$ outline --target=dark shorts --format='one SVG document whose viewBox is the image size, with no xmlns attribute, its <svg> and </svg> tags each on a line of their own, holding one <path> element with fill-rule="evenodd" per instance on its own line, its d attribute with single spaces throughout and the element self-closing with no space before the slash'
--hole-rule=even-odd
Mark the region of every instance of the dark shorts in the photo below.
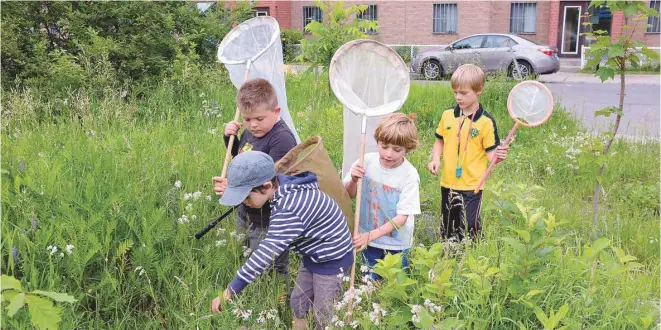
<svg viewBox="0 0 661 330">
<path fill-rule="evenodd" d="M 441 188 L 442 202 L 442 213 L 441 234 L 444 239 L 455 238 L 462 241 L 467 232 L 472 239 L 481 231 L 481 222 L 480 211 L 482 191 L 476 194 L 472 191 L 461 191 L 443 187 Z"/>
</svg>

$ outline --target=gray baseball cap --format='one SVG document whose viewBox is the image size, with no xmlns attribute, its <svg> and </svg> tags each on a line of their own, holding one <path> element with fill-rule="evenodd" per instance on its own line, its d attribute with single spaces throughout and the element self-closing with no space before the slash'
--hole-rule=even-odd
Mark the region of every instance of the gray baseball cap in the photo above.
<svg viewBox="0 0 661 330">
<path fill-rule="evenodd" d="M 228 185 L 223 195 L 220 200 L 220 204 L 228 206 L 235 206 L 241 204 L 248 196 L 252 189 L 260 186 L 266 182 L 271 181 L 275 176 L 275 167 L 272 158 L 267 154 L 257 151 L 247 151 L 236 156 L 229 165 L 227 172 L 227 177 Z"/>
</svg>

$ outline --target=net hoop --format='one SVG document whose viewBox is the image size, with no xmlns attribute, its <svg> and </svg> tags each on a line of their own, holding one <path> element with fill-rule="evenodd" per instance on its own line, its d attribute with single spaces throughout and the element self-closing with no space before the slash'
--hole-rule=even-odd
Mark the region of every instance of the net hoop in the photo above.
<svg viewBox="0 0 661 330">
<path fill-rule="evenodd" d="M 514 86 L 512 90 L 508 95 L 507 106 L 510 117 L 522 126 L 529 127 L 534 127 L 539 126 L 543 124 L 548 121 L 552 114 L 554 109 L 553 98 L 551 91 L 547 87 L 541 83 L 537 81 L 523 81 Z M 518 116 L 514 113 L 513 107 L 515 93 L 521 88 L 527 86 L 531 86 L 531 85 L 536 87 L 543 93 L 547 94 L 549 101 L 548 106 L 548 110 L 544 118 L 540 121 L 533 123 L 529 123 L 521 121 Z"/>
<path fill-rule="evenodd" d="M 230 31 L 223 39 L 218 48 L 217 58 L 221 63 L 232 65 L 245 63 L 249 61 L 253 62 L 262 55 L 279 39 L 280 33 L 279 25 L 276 19 L 270 16 L 260 16 L 252 18 L 241 23 Z M 225 56 L 224 51 L 226 47 L 238 38 L 241 34 L 246 32 L 259 25 L 267 25 L 273 27 L 273 33 L 267 44 L 257 53 L 248 58 L 240 59 L 230 59 Z"/>
</svg>

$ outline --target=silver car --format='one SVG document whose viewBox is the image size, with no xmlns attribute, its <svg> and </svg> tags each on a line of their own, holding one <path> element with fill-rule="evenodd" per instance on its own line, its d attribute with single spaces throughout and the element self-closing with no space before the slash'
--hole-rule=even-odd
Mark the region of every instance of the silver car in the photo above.
<svg viewBox="0 0 661 330">
<path fill-rule="evenodd" d="M 560 68 L 560 63 L 557 53 L 557 47 L 552 47 L 545 45 L 540 45 L 528 39 L 516 35 L 504 34 L 476 34 L 461 39 L 444 48 L 432 49 L 418 54 L 411 64 L 411 71 L 422 74 L 426 79 L 438 79 L 452 74 L 461 64 L 472 63 L 478 65 L 486 72 L 490 73 L 506 71 L 509 76 L 518 79 L 525 79 L 531 75 L 549 74 L 557 72 Z"/>
</svg>

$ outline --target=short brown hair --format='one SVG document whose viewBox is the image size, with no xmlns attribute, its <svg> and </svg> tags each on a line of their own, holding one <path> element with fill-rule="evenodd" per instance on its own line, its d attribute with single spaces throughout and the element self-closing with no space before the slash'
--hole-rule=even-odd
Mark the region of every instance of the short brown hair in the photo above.
<svg viewBox="0 0 661 330">
<path fill-rule="evenodd" d="M 451 85 L 453 89 L 465 86 L 469 86 L 475 93 L 479 92 L 483 89 L 485 82 L 485 75 L 483 71 L 477 66 L 473 64 L 464 64 L 457 68 L 457 69 L 453 74 L 451 78 Z"/>
<path fill-rule="evenodd" d="M 380 122 L 374 133 L 374 138 L 379 142 L 403 147 L 410 151 L 416 149 L 419 144 L 418 139 L 417 129 L 413 120 L 401 113 L 395 113 L 384 117 Z"/>
<path fill-rule="evenodd" d="M 274 88 L 270 82 L 261 78 L 255 78 L 246 81 L 239 89 L 236 99 L 236 104 L 240 111 L 250 111 L 255 109 L 264 103 L 272 112 L 278 105 L 278 99 Z"/>
</svg>

